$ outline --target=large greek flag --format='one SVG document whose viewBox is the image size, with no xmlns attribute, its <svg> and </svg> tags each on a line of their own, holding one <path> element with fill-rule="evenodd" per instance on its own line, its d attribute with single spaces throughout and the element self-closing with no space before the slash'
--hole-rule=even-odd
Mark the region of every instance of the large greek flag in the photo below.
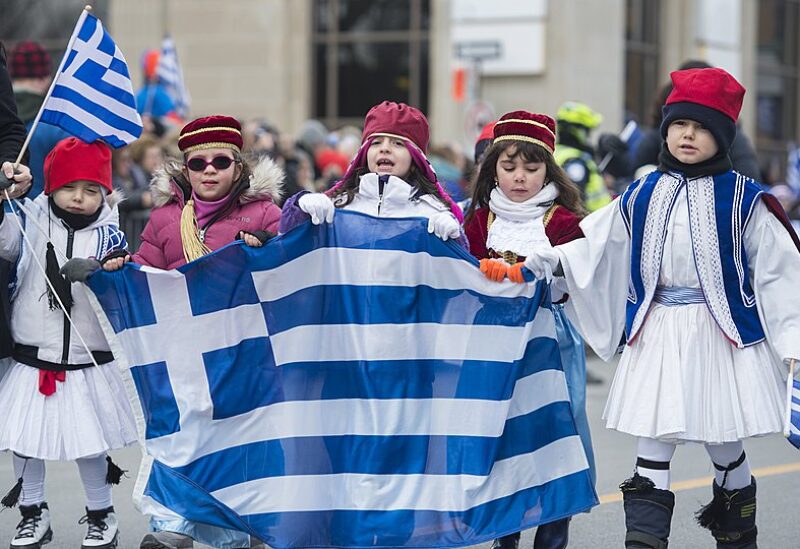
<svg viewBox="0 0 800 549">
<path fill-rule="evenodd" d="M 597 504 L 585 454 L 572 418 L 547 286 L 537 284 L 494 283 L 485 279 L 470 256 L 453 242 L 444 242 L 428 234 L 426 219 L 379 219 L 357 213 L 338 211 L 333 224 L 303 224 L 259 249 L 234 244 L 171 272 L 136 266 L 92 276 L 89 284 L 106 314 L 102 317 L 115 351 L 138 393 L 140 424 L 146 452 L 136 491 L 137 503 L 144 512 L 179 517 L 252 533 L 274 547 L 440 547 L 469 545 L 580 512 Z"/>
<path fill-rule="evenodd" d="M 76 26 L 51 88 L 51 93 L 44 103 L 41 114 L 41 120 L 61 128 L 86 142 L 91 142 L 100 139 L 115 148 L 121 147 L 137 139 L 142 133 L 142 120 L 137 112 L 128 68 L 123 54 L 97 18 L 83 10 Z"/>
</svg>

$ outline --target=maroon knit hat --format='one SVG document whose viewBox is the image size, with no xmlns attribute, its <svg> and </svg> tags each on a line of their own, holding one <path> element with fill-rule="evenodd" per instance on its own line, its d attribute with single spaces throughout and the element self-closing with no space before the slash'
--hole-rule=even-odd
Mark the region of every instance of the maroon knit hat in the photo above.
<svg viewBox="0 0 800 549">
<path fill-rule="evenodd" d="M 34 78 L 41 78 L 50 76 L 52 71 L 52 65 L 50 55 L 39 43 L 31 41 L 24 41 L 16 44 L 9 55 L 9 63 L 8 67 L 10 76 L 15 79 Z"/>
<path fill-rule="evenodd" d="M 423 152 L 427 151 L 429 140 L 429 126 L 425 115 L 419 110 L 403 103 L 397 103 L 389 101 L 385 101 L 371 108 L 366 116 L 362 136 L 362 143 L 372 136 L 377 135 L 384 135 L 400 137 L 412 142 Z"/>
<path fill-rule="evenodd" d="M 185 154 L 198 150 L 214 148 L 227 148 L 240 151 L 243 145 L 243 141 L 240 123 L 233 117 L 222 115 L 212 115 L 194 120 L 185 125 L 180 133 L 178 144 L 179 149 Z"/>
<path fill-rule="evenodd" d="M 554 119 L 544 114 L 532 113 L 525 111 L 513 111 L 502 116 L 494 126 L 494 143 L 506 140 L 524 141 L 541 146 L 553 154 L 555 146 L 556 134 L 556 124 Z"/>
</svg>

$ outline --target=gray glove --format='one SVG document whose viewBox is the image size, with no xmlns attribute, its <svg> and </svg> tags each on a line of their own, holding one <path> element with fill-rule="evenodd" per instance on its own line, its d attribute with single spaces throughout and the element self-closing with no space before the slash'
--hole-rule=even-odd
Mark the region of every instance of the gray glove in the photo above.
<svg viewBox="0 0 800 549">
<path fill-rule="evenodd" d="M 2 191 L 9 188 L 16 183 L 13 179 L 9 179 L 1 170 L 0 172 L 0 191 Z"/>
<path fill-rule="evenodd" d="M 84 282 L 97 270 L 101 268 L 101 264 L 98 260 L 90 258 L 71 258 L 61 268 L 59 272 L 67 281 L 72 283 L 77 282 Z"/>
</svg>

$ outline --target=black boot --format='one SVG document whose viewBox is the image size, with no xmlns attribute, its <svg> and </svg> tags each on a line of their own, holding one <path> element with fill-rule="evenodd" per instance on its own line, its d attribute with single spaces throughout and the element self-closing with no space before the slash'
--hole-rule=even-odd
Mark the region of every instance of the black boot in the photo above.
<svg viewBox="0 0 800 549">
<path fill-rule="evenodd" d="M 520 538 L 520 533 L 513 533 L 494 540 L 491 549 L 518 549 L 519 542 Z"/>
<path fill-rule="evenodd" d="M 720 487 L 713 481 L 713 499 L 697 513 L 697 519 L 701 526 L 709 529 L 717 542 L 717 549 L 755 549 L 757 536 L 756 519 L 756 482 L 752 476 L 750 486 L 736 490 L 728 490 Z"/>
<path fill-rule="evenodd" d="M 620 486 L 623 496 L 623 500 L 627 533 L 626 532 L 625 548 L 656 549 L 667 549 L 675 500 L 674 493 L 668 490 L 657 489 L 651 479 L 635 473 L 633 477 L 623 482 Z"/>
<path fill-rule="evenodd" d="M 568 544 L 570 517 L 566 518 L 538 526 L 533 545 L 533 549 L 565 549 Z"/>
</svg>

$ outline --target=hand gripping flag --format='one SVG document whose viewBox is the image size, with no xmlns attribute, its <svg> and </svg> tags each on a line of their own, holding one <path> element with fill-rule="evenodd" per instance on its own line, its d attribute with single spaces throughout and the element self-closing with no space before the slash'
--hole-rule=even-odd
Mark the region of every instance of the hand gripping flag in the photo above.
<svg viewBox="0 0 800 549">
<path fill-rule="evenodd" d="M 86 142 L 91 142 L 100 139 L 116 149 L 136 140 L 142 133 L 142 121 L 137 111 L 128 69 L 124 56 L 96 17 L 84 10 L 79 19 L 41 112 L 41 120 L 61 128 Z"/>
<path fill-rule="evenodd" d="M 584 511 L 597 504 L 585 454 L 572 417 L 547 285 L 490 282 L 477 270 L 477 262 L 455 244 L 428 235 L 426 219 L 382 219 L 340 210 L 333 224 L 304 224 L 256 249 L 235 243 L 171 272 L 135 266 L 113 273 L 98 272 L 88 280 L 114 352 L 138 395 L 140 428 L 146 451 L 134 496 L 141 511 L 167 518 L 174 516 L 251 533 L 274 547 L 432 547 L 467 546 Z"/>
</svg>

